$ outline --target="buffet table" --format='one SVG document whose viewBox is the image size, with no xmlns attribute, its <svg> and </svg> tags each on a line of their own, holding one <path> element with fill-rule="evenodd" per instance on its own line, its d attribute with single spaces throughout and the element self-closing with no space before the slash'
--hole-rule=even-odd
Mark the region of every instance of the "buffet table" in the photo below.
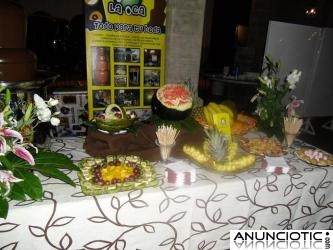
<svg viewBox="0 0 333 250">
<path fill-rule="evenodd" d="M 254 167 L 245 172 L 237 174 L 223 174 L 210 171 L 196 166 L 196 181 L 190 185 L 176 186 L 168 183 L 164 177 L 164 166 L 159 163 L 154 163 L 159 181 L 158 186 L 140 190 L 95 196 L 84 196 L 80 189 L 77 173 L 67 173 L 79 185 L 75 188 L 52 179 L 43 178 L 44 197 L 42 202 L 28 201 L 11 203 L 7 220 L 0 219 L 0 249 L 140 249 L 144 250 L 161 249 L 229 249 L 229 230 L 234 229 L 333 229 L 333 168 L 312 166 L 300 161 L 292 153 L 285 157 L 294 169 L 292 174 L 273 175 L 261 168 L 260 158 Z M 84 137 L 52 139 L 51 148 L 66 154 L 76 161 L 88 156 L 83 148 Z M 300 140 L 295 143 L 301 145 Z"/>
</svg>

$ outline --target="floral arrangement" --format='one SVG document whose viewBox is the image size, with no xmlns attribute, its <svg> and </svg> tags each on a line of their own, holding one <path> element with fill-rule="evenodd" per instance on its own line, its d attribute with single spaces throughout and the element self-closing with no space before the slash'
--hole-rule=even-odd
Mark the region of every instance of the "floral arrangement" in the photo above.
<svg viewBox="0 0 333 250">
<path fill-rule="evenodd" d="M 255 112 L 259 116 L 258 123 L 259 128 L 264 132 L 270 137 L 274 136 L 281 141 L 284 137 L 283 124 L 283 120 L 285 109 L 283 104 L 283 100 L 287 94 L 296 88 L 296 84 L 299 80 L 301 75 L 301 71 L 295 69 L 282 80 L 278 77 L 281 64 L 278 62 L 274 62 L 270 56 L 265 56 L 264 59 L 265 67 L 263 68 L 263 72 L 258 78 L 259 81 L 258 92 L 252 99 L 251 102 L 257 101 L 255 102 L 257 103 Z"/>
<path fill-rule="evenodd" d="M 58 179 L 75 187 L 75 183 L 60 169 L 78 170 L 78 167 L 65 155 L 58 153 L 40 149 L 33 145 L 32 137 L 35 127 L 42 122 L 49 122 L 56 127 L 60 122 L 57 112 L 52 113 L 52 108 L 59 102 L 51 97 L 47 102 L 35 93 L 34 98 L 34 103 L 30 102 L 25 102 L 22 97 L 18 97 L 18 101 L 13 102 L 11 92 L 7 89 L 0 88 L 0 218 L 7 218 L 10 200 L 25 200 L 28 196 L 33 200 L 41 200 L 43 191 L 41 182 L 37 174 Z"/>
</svg>

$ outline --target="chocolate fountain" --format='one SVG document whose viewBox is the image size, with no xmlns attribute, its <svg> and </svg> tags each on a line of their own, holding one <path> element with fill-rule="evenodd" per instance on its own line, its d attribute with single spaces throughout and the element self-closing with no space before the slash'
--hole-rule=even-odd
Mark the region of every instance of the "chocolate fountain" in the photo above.
<svg viewBox="0 0 333 250">
<path fill-rule="evenodd" d="M 47 74 L 40 75 L 36 68 L 37 66 L 37 59 L 35 54 L 26 48 L 26 34 L 27 20 L 24 8 L 15 2 L 8 0 L 1 0 L 0 3 L 0 85 L 15 90 L 34 90 L 46 85 L 51 81 L 54 81 L 58 76 Z"/>
</svg>

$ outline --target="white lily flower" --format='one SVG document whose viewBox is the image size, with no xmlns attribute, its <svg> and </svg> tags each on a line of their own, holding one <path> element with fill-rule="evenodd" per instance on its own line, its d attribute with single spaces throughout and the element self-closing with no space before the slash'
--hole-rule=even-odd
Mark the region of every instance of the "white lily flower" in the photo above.
<svg viewBox="0 0 333 250">
<path fill-rule="evenodd" d="M 263 77 L 265 84 L 266 84 L 268 88 L 272 88 L 272 79 L 271 79 L 266 76 Z"/>
<path fill-rule="evenodd" d="M 59 100 L 51 98 L 47 101 L 47 105 L 50 107 L 56 106 L 59 102 Z"/>
<path fill-rule="evenodd" d="M 287 76 L 287 79 L 286 79 L 289 84 L 289 89 L 293 90 L 294 89 L 296 88 L 296 83 L 299 82 L 300 78 L 302 72 L 295 69 Z"/>
<path fill-rule="evenodd" d="M 56 117 L 52 117 L 50 120 L 50 123 L 54 126 L 58 126 L 60 123 L 60 119 Z"/>
<path fill-rule="evenodd" d="M 36 113 L 38 118 L 41 122 L 46 122 L 50 121 L 51 117 L 51 113 L 50 109 L 46 107 L 47 108 L 39 109 L 38 109 Z"/>
<path fill-rule="evenodd" d="M 37 108 L 38 109 L 42 109 L 47 108 L 47 104 L 45 103 L 44 99 L 39 96 L 38 94 L 34 94 L 34 101 Z"/>
</svg>

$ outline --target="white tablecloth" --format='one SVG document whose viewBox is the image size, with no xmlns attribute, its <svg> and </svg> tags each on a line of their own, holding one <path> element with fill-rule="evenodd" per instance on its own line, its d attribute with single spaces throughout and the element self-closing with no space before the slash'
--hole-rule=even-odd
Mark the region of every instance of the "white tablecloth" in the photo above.
<svg viewBox="0 0 333 250">
<path fill-rule="evenodd" d="M 44 197 L 42 202 L 31 201 L 11 202 L 7 220 L 0 219 L 0 249 L 38 250 L 59 249 L 139 249 L 144 250 L 177 249 L 214 249 L 218 250 L 229 248 L 229 230 L 234 229 L 333 229 L 333 167 L 316 167 L 299 161 L 293 154 L 285 156 L 296 171 L 292 174 L 273 175 L 260 168 L 260 161 L 248 171 L 240 174 L 223 174 L 213 172 L 197 167 L 197 181 L 191 185 L 178 187 L 167 183 L 164 177 L 164 168 L 157 164 L 156 168 L 159 180 L 159 186 L 141 190 L 96 196 L 84 196 L 81 192 L 76 172 L 68 173 L 79 186 L 74 188 L 59 181 L 43 177 Z M 71 138 L 53 139 L 52 148 L 68 155 L 76 161 L 88 156 L 82 148 L 83 138 Z"/>
</svg>

